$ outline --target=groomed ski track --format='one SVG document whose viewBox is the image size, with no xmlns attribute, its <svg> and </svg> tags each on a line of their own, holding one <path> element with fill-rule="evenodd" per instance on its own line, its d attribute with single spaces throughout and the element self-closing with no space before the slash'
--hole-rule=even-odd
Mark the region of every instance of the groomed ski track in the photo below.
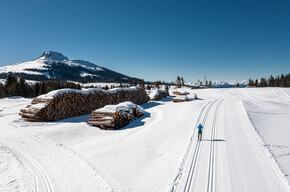
<svg viewBox="0 0 290 192">
<path fill-rule="evenodd" d="M 273 162 L 269 157 L 266 150 L 261 146 L 261 142 L 259 137 L 248 118 L 247 114 L 243 106 L 242 101 L 231 95 L 224 94 L 219 96 L 219 99 L 210 101 L 202 110 L 195 125 L 196 128 L 199 121 L 204 127 L 203 134 L 203 138 L 200 143 L 197 139 L 197 130 L 194 130 L 192 140 L 189 145 L 189 149 L 174 181 L 170 191 L 187 192 L 193 191 L 196 192 L 210 192 L 217 191 L 222 192 L 233 191 L 237 192 L 254 191 L 263 191 L 267 192 L 278 191 L 288 191 L 289 187 L 287 183 Z"/>
</svg>

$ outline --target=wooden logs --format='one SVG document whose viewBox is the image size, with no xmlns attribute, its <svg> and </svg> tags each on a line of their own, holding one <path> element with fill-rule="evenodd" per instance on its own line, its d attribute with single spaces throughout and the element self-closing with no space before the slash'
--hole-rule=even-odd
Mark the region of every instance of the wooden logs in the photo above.
<svg viewBox="0 0 290 192">
<path fill-rule="evenodd" d="M 129 124 L 129 122 L 133 120 L 142 116 L 144 112 L 143 108 L 131 102 L 124 102 L 117 105 L 108 105 L 100 109 L 98 109 L 92 112 L 92 114 L 89 118 L 89 120 L 88 124 L 99 127 L 102 129 L 111 130 L 115 129 L 119 129 Z"/>
<path fill-rule="evenodd" d="M 150 101 L 148 96 L 143 88 L 135 87 L 130 88 L 122 88 L 107 90 L 97 89 L 81 90 L 67 89 L 57 90 L 33 99 L 32 103 L 25 108 L 20 111 L 19 115 L 23 118 L 29 121 L 54 121 L 64 119 L 70 117 L 82 115 L 90 113 L 94 110 L 101 108 L 107 105 L 116 104 L 127 101 L 133 102 L 137 104 L 141 104 Z"/>
<path fill-rule="evenodd" d="M 185 95 L 186 96 L 180 95 L 171 99 L 173 100 L 171 101 L 176 102 L 185 102 L 189 101 L 188 97 Z"/>
<path fill-rule="evenodd" d="M 167 98 L 168 94 L 169 95 L 167 90 L 163 89 L 155 89 L 157 90 L 153 90 L 149 95 L 149 96 L 151 100 L 155 100 L 155 101 L 159 100 L 163 98 Z"/>
<path fill-rule="evenodd" d="M 171 93 L 174 93 L 172 94 L 179 95 L 188 95 L 189 93 L 185 91 L 175 91 Z"/>
</svg>

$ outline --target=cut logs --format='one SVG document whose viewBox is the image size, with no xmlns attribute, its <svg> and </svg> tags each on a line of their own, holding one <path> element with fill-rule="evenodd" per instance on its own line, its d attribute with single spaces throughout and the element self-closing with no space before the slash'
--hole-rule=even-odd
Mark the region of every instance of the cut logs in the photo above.
<svg viewBox="0 0 290 192">
<path fill-rule="evenodd" d="M 179 95 L 188 95 L 189 93 L 185 91 L 175 91 L 171 93 L 174 93 L 172 94 Z"/>
<path fill-rule="evenodd" d="M 144 114 L 144 109 L 138 105 L 135 104 L 131 102 L 124 102 L 117 105 L 108 105 L 100 109 L 98 109 L 92 112 L 92 114 L 89 118 L 89 120 L 88 124 L 99 127 L 99 128 L 109 130 L 119 129 L 129 124 L 129 122 L 140 117 Z"/>
<path fill-rule="evenodd" d="M 172 99 L 173 102 L 185 102 L 189 101 L 189 98 L 185 95 L 179 95 L 173 98 Z"/>
<path fill-rule="evenodd" d="M 149 95 L 149 96 L 151 100 L 155 100 L 155 101 L 159 100 L 163 98 L 167 98 L 168 95 L 169 97 L 168 91 L 165 89 L 155 89 L 157 90 L 153 90 Z"/>
<path fill-rule="evenodd" d="M 107 105 L 117 104 L 122 102 L 129 101 L 139 104 L 145 103 L 149 101 L 149 98 L 144 89 L 139 87 L 132 87 L 130 88 L 120 88 L 108 90 L 96 89 L 79 90 L 71 89 L 66 89 L 56 90 L 40 96 L 34 99 L 30 105 L 20 111 L 19 115 L 23 118 L 29 121 L 54 121 L 76 116 L 87 114 L 92 112 L 93 110 L 101 108 Z"/>
</svg>

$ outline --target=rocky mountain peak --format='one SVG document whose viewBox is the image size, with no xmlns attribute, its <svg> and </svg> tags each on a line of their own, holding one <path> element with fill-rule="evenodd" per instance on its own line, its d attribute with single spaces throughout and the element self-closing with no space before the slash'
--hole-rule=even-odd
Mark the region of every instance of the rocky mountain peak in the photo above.
<svg viewBox="0 0 290 192">
<path fill-rule="evenodd" d="M 40 58 L 43 59 L 45 59 L 57 61 L 61 61 L 68 60 L 68 58 L 61 53 L 52 51 L 47 51 L 43 53 Z"/>
</svg>

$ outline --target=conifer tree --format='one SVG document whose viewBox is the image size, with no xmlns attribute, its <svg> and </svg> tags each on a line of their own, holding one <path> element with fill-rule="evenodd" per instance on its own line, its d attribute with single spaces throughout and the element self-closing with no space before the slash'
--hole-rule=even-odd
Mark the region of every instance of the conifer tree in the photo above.
<svg viewBox="0 0 290 192">
<path fill-rule="evenodd" d="M 254 85 L 256 87 L 258 87 L 258 79 L 256 79 Z"/>
<path fill-rule="evenodd" d="M 40 85 L 39 92 L 39 94 L 46 94 L 46 83 L 42 81 Z"/>
<path fill-rule="evenodd" d="M 34 84 L 33 88 L 34 96 L 37 97 L 39 95 L 40 85 L 38 82 Z"/>
<path fill-rule="evenodd" d="M 182 87 L 181 86 L 181 78 L 178 76 L 177 75 L 176 86 L 178 88 Z"/>
<path fill-rule="evenodd" d="M 285 87 L 286 85 L 286 80 L 283 74 L 281 74 L 280 83 L 280 87 Z"/>
<path fill-rule="evenodd" d="M 24 78 L 22 76 L 19 80 L 19 84 L 21 92 L 21 94 L 20 95 L 24 97 L 27 97 L 28 95 L 28 86 L 27 86 Z"/>
<path fill-rule="evenodd" d="M 210 79 L 208 86 L 210 89 L 212 86 L 212 81 Z"/>
<path fill-rule="evenodd" d="M 274 87 L 274 78 L 271 74 L 268 80 L 268 86 L 270 87 Z"/>
<path fill-rule="evenodd" d="M 266 87 L 267 85 L 267 83 L 266 78 L 262 77 L 259 83 L 259 87 Z"/>
</svg>

